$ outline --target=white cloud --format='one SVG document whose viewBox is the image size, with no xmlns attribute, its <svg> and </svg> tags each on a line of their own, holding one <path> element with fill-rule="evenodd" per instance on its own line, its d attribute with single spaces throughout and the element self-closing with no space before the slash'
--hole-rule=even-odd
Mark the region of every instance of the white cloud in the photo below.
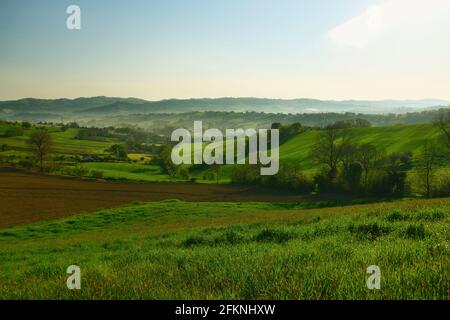
<svg viewBox="0 0 450 320">
<path fill-rule="evenodd" d="M 437 20 L 442 21 L 442 16 L 447 15 L 447 22 L 450 10 L 450 0 L 386 0 L 378 5 L 371 6 L 364 12 L 333 28 L 328 34 L 329 37 L 334 44 L 344 47 L 363 48 L 389 34 L 396 33 L 408 35 L 412 33 L 424 34 L 425 31 L 434 32 L 440 28 L 436 23 Z M 444 34 L 448 35 L 448 29 Z M 446 23 L 445 26 L 450 25 Z"/>
</svg>

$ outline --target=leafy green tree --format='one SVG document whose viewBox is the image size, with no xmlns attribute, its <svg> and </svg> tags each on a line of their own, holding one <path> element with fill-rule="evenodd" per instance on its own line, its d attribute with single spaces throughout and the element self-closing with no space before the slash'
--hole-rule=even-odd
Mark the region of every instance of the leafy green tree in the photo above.
<svg viewBox="0 0 450 320">
<path fill-rule="evenodd" d="M 245 165 L 237 165 L 233 166 L 233 169 L 231 173 L 231 178 L 233 183 L 244 184 L 248 184 L 261 183 L 260 168 L 258 165 L 251 165 L 247 164 Z"/>
<path fill-rule="evenodd" d="M 26 121 L 23 121 L 21 124 L 22 128 L 26 129 L 30 129 L 31 127 L 31 123 Z"/>
<path fill-rule="evenodd" d="M 23 130 L 21 127 L 15 126 L 9 126 L 4 132 L 3 136 L 5 137 L 9 137 L 22 136 L 23 134 Z"/>
<path fill-rule="evenodd" d="M 185 180 L 189 180 L 189 169 L 185 166 L 179 168 L 178 173 L 181 178 Z"/>
<path fill-rule="evenodd" d="M 115 144 L 110 147 L 106 150 L 109 152 L 119 160 L 126 160 L 128 155 L 127 152 L 127 150 L 125 146 L 121 144 Z"/>
<path fill-rule="evenodd" d="M 355 161 L 349 165 L 345 171 L 345 178 L 350 190 L 353 192 L 358 191 L 359 186 L 360 188 L 362 174 L 363 172 L 363 167 L 360 162 Z"/>
<path fill-rule="evenodd" d="M 171 158 L 172 148 L 170 145 L 165 145 L 160 151 L 160 152 L 157 157 L 156 161 L 161 167 L 164 172 L 172 176 L 174 176 L 176 173 L 177 166 L 173 163 Z"/>
</svg>

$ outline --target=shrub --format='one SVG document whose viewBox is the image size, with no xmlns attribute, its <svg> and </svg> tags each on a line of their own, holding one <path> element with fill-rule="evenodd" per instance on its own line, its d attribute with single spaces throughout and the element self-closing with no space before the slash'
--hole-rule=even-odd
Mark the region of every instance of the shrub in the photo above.
<svg viewBox="0 0 450 320">
<path fill-rule="evenodd" d="M 27 129 L 31 128 L 31 123 L 24 121 L 21 123 L 22 128 Z"/>
<path fill-rule="evenodd" d="M 83 176 L 87 175 L 88 171 L 88 169 L 80 165 L 76 165 L 76 166 L 72 168 L 71 173 L 71 175 L 78 176 L 80 177 Z"/>
<path fill-rule="evenodd" d="M 64 155 L 56 155 L 54 158 L 55 161 L 64 161 L 66 160 L 66 156 Z"/>
<path fill-rule="evenodd" d="M 420 224 L 422 225 L 409 225 L 406 230 L 405 233 L 408 238 L 415 239 L 421 239 L 425 238 L 425 234 L 426 234 L 424 225 Z"/>
<path fill-rule="evenodd" d="M 234 245 L 241 243 L 244 241 L 244 236 L 233 230 L 229 230 L 224 233 L 215 239 L 215 243 L 217 244 L 221 244 Z"/>
<path fill-rule="evenodd" d="M 290 186 L 293 190 L 302 193 L 309 193 L 314 191 L 314 184 L 313 180 L 301 172 L 297 172 L 292 178 Z"/>
<path fill-rule="evenodd" d="M 337 177 L 337 172 L 332 171 L 326 172 L 324 171 L 314 176 L 314 184 L 318 186 L 317 187 L 319 192 L 331 192 L 338 191 L 341 189 L 338 182 Z"/>
<path fill-rule="evenodd" d="M 116 159 L 121 160 L 126 160 L 127 158 L 127 154 L 128 152 L 126 146 L 121 144 L 115 144 L 111 146 L 106 150 L 106 151 L 111 153 Z"/>
<path fill-rule="evenodd" d="M 436 182 L 434 187 L 432 191 L 432 196 L 439 197 L 443 197 L 450 196 L 450 174 L 446 173 L 443 173 L 436 177 Z"/>
<path fill-rule="evenodd" d="M 375 222 L 376 223 L 363 224 L 355 226 L 354 225 L 350 225 L 348 230 L 352 233 L 356 234 L 358 238 L 362 239 L 375 240 L 381 236 L 387 234 L 390 230 L 386 227 L 380 226 L 379 224 Z"/>
<path fill-rule="evenodd" d="M 182 246 L 188 248 L 200 245 L 203 245 L 207 243 L 207 242 L 203 237 L 194 235 L 189 237 L 183 241 Z"/>
<path fill-rule="evenodd" d="M 21 127 L 13 126 L 12 127 L 8 127 L 5 131 L 3 135 L 5 137 L 9 137 L 22 136 L 24 131 Z"/>
<path fill-rule="evenodd" d="M 268 242 L 283 243 L 288 241 L 292 239 L 293 238 L 293 234 L 292 233 L 280 230 L 272 229 L 264 229 L 255 236 L 255 240 L 259 242 Z"/>
<path fill-rule="evenodd" d="M 423 209 L 417 213 L 416 217 L 416 221 L 417 220 L 434 221 L 441 220 L 445 217 L 445 213 L 442 211 L 438 209 L 433 209 L 429 208 L 431 209 Z"/>
<path fill-rule="evenodd" d="M 30 161 L 26 160 L 19 160 L 18 163 L 19 166 L 25 169 L 29 170 L 29 169 L 33 168 L 34 164 Z"/>
<path fill-rule="evenodd" d="M 394 211 L 387 213 L 387 220 L 391 222 L 398 221 L 403 221 L 409 219 L 409 215 L 405 214 L 398 210 L 394 210 Z"/>
<path fill-rule="evenodd" d="M 275 185 L 280 188 L 294 191 L 302 193 L 309 193 L 314 191 L 314 183 L 312 179 L 307 176 L 303 173 L 292 167 L 282 166 L 276 176 L 266 177 L 263 183 L 267 185 L 272 187 Z"/>
<path fill-rule="evenodd" d="M 373 173 L 368 176 L 367 182 L 366 189 L 367 194 L 384 195 L 395 195 L 399 196 L 404 194 L 407 190 L 406 185 L 406 173 L 401 171 L 392 171 L 379 170 L 371 172 Z"/>
<path fill-rule="evenodd" d="M 211 181 L 215 180 L 215 176 L 213 171 L 209 170 L 207 171 L 203 174 L 203 179 L 206 180 Z"/>
<path fill-rule="evenodd" d="M 231 178 L 233 183 L 239 183 L 245 184 L 260 183 L 261 181 L 260 171 L 260 167 L 256 165 L 235 165 L 231 173 Z"/>
<path fill-rule="evenodd" d="M 181 178 L 185 180 L 189 180 L 189 169 L 185 167 L 181 167 L 178 169 L 178 173 Z"/>
<path fill-rule="evenodd" d="M 93 178 L 98 179 L 102 179 L 104 175 L 104 172 L 100 170 L 91 170 L 90 172 L 90 176 Z"/>
</svg>

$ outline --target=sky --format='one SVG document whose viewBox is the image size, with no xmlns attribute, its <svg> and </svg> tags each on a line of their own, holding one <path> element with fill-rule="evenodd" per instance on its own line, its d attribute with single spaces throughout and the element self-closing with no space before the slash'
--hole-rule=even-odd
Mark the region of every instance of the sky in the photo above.
<svg viewBox="0 0 450 320">
<path fill-rule="evenodd" d="M 173 98 L 233 97 L 312 98 L 331 100 L 360 99 L 370 100 L 393 99 L 418 99 L 433 98 L 450 100 L 450 0 L 157 0 L 130 0 L 126 1 L 90 0 L 0 0 L 0 101 L 27 97 L 44 98 L 70 98 L 96 96 L 135 97 L 150 100 Z M 69 30 L 66 26 L 67 15 L 66 10 L 69 5 L 78 5 L 81 10 L 81 30 Z"/>
</svg>

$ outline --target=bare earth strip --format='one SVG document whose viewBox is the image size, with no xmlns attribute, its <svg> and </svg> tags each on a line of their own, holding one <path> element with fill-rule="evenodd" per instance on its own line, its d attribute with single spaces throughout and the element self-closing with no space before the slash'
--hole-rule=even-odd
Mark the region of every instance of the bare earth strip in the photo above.
<svg viewBox="0 0 450 320">
<path fill-rule="evenodd" d="M 169 199 L 200 202 L 208 201 L 233 202 L 263 201 L 268 202 L 282 202 L 301 201 L 303 197 L 287 193 L 264 190 L 255 188 L 231 186 L 181 183 L 135 183 L 99 181 L 22 172 L 12 169 L 0 169 L 0 228 L 4 228 L 31 223 L 43 220 L 59 218 L 82 212 L 86 212 L 115 207 L 136 201 L 159 201 Z"/>
</svg>

